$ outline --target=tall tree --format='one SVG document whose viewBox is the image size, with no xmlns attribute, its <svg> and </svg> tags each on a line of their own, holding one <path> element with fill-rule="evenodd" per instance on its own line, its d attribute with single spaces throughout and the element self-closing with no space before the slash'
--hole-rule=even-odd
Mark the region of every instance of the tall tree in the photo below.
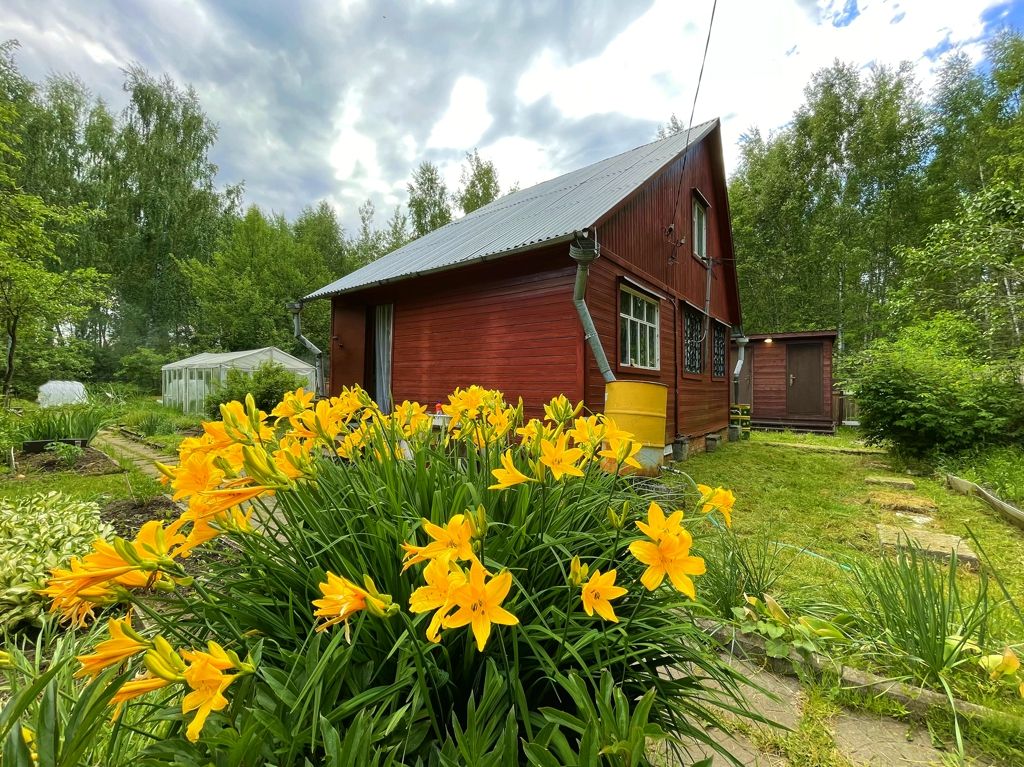
<svg viewBox="0 0 1024 767">
<path fill-rule="evenodd" d="M 780 331 L 822 327 L 839 327 L 847 344 L 857 348 L 884 331 L 888 296 L 901 279 L 900 246 L 918 241 L 926 224 L 920 214 L 923 161 L 926 147 L 923 105 L 909 67 L 876 67 L 863 74 L 854 66 L 838 63 L 815 74 L 805 92 L 805 103 L 798 109 L 790 126 L 767 139 L 753 133 L 742 148 L 742 162 L 730 186 L 738 270 L 745 299 L 746 330 Z"/>
<path fill-rule="evenodd" d="M 666 125 L 659 125 L 656 134 L 656 139 L 663 139 L 676 134 L 681 133 L 687 129 L 687 126 L 677 117 L 675 113 L 672 113 L 668 122 Z"/>
<path fill-rule="evenodd" d="M 139 67 L 132 67 L 126 74 L 125 88 L 130 102 L 122 114 L 115 159 L 110 174 L 107 225 L 111 243 L 109 271 L 114 274 L 119 303 L 121 341 L 128 345 L 147 344 L 162 350 L 175 341 L 188 339 L 192 331 L 185 321 L 191 305 L 188 282 L 177 267 L 180 259 L 208 261 L 221 232 L 222 215 L 231 203 L 231 195 L 223 195 L 215 188 L 216 167 L 208 158 L 217 130 L 202 110 L 193 88 L 180 89 L 169 77 L 155 78 Z"/>
<path fill-rule="evenodd" d="M 82 206 L 68 208 L 47 205 L 39 196 L 26 193 L 16 182 L 21 156 L 16 147 L 20 137 L 13 130 L 18 121 L 16 109 L 11 104 L 0 104 L 0 320 L 5 334 L 6 354 L 4 360 L 3 393 L 5 400 L 10 398 L 20 340 L 24 337 L 52 337 L 62 323 L 72 322 L 87 312 L 91 304 L 101 301 L 100 286 L 103 278 L 93 269 L 81 269 L 63 274 L 52 270 L 56 257 L 56 243 L 73 239 L 68 230 L 88 215 Z"/>
<path fill-rule="evenodd" d="M 449 202 L 449 193 L 436 165 L 424 160 L 414 172 L 412 182 L 408 184 L 409 207 L 414 236 L 420 237 L 450 222 L 453 216 Z"/>
<path fill-rule="evenodd" d="M 497 171 L 492 161 L 482 160 L 477 149 L 466 154 L 466 163 L 462 166 L 460 186 L 454 196 L 454 200 L 464 213 L 467 214 L 491 202 L 501 195 Z"/>
<path fill-rule="evenodd" d="M 192 258 L 181 261 L 180 268 L 196 301 L 191 316 L 198 344 L 205 348 L 216 348 L 232 351 L 272 345 L 299 351 L 294 338 L 291 318 L 284 305 L 337 277 L 330 271 L 323 251 L 301 241 L 282 216 L 269 217 L 253 205 L 222 237 L 211 259 Z M 304 333 L 325 349 L 329 317 L 326 302 L 316 302 L 303 311 Z"/>
<path fill-rule="evenodd" d="M 333 207 L 325 201 L 320 201 L 315 208 L 308 206 L 302 210 L 292 226 L 296 241 L 299 245 L 311 248 L 321 259 L 330 273 L 339 277 L 350 271 L 347 263 L 345 237 L 344 233 Z"/>
</svg>

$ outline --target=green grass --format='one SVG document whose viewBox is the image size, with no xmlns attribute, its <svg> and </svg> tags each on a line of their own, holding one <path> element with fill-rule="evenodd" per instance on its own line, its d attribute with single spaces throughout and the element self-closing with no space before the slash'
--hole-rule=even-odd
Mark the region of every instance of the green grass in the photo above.
<svg viewBox="0 0 1024 767">
<path fill-rule="evenodd" d="M 863 448 L 868 447 L 862 439 L 858 430 L 851 427 L 838 427 L 835 435 L 804 433 L 788 431 L 751 431 L 751 443 L 780 442 L 848 448 Z"/>
<path fill-rule="evenodd" d="M 872 487 L 864 483 L 866 476 L 893 474 L 885 456 L 816 452 L 767 446 L 779 434 L 755 435 L 750 442 L 725 443 L 714 453 L 696 454 L 679 467 L 699 482 L 731 488 L 738 497 L 733 512 L 733 528 L 742 540 L 769 539 L 784 543 L 791 561 L 774 590 L 786 606 L 807 603 L 850 604 L 852 595 L 848 567 L 851 561 L 871 562 L 879 557 L 876 523 L 896 524 L 896 515 L 872 506 L 866 501 Z M 934 501 L 937 507 L 931 529 L 961 536 L 972 530 L 1003 583 L 1018 605 L 1024 607 L 1024 534 L 979 500 L 949 492 L 937 476 L 913 477 L 918 486 L 912 493 Z M 966 671 L 954 689 L 960 697 L 1024 717 L 1024 703 L 1008 694 L 992 695 Z M 1021 650 L 1024 628 L 1013 610 L 1005 603 L 992 615 L 993 644 L 1009 643 Z M 959 575 L 960 585 L 968 594 L 977 589 L 978 576 L 965 570 Z M 789 439 L 813 443 L 830 438 L 806 435 L 789 435 Z M 1003 601 L 998 583 L 989 583 L 989 599 Z M 844 434 L 847 445 L 856 439 Z"/>
<path fill-rule="evenodd" d="M 1004 500 L 1019 507 L 1024 506 L 1024 448 L 1017 446 L 1003 446 L 990 448 L 975 454 L 967 455 L 944 462 L 943 469 L 983 486 Z"/>
<path fill-rule="evenodd" d="M 122 473 L 91 476 L 85 476 L 70 472 L 55 472 L 28 475 L 23 479 L 13 478 L 5 466 L 0 472 L 0 495 L 10 499 L 24 498 L 40 492 L 60 491 L 75 499 L 87 501 L 96 501 L 102 506 L 113 501 L 128 499 L 148 500 L 163 492 L 162 486 L 155 480 L 143 474 L 133 467 Z"/>
</svg>

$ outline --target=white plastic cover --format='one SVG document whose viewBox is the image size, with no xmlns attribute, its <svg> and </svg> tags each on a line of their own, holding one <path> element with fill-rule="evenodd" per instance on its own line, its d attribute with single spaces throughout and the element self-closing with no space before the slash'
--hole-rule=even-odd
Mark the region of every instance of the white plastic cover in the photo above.
<svg viewBox="0 0 1024 767">
<path fill-rule="evenodd" d="M 88 401 L 88 396 L 84 384 L 77 381 L 69 381 L 51 380 L 40 386 L 38 391 L 37 402 L 42 407 L 49 407 L 73 404 L 80 404 Z"/>
</svg>

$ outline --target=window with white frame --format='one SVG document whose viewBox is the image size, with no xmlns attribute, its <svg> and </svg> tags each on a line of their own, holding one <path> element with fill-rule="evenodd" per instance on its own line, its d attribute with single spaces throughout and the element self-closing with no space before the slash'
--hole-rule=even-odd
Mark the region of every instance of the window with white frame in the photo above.
<svg viewBox="0 0 1024 767">
<path fill-rule="evenodd" d="M 659 302 L 623 286 L 620 290 L 620 324 L 619 360 L 621 365 L 656 370 L 660 368 Z"/>
<path fill-rule="evenodd" d="M 702 260 L 706 260 L 708 255 L 707 246 L 707 231 L 708 209 L 706 204 L 695 194 L 693 201 L 693 251 L 694 255 Z"/>
<path fill-rule="evenodd" d="M 684 372 L 691 374 L 700 374 L 704 372 L 705 329 L 704 322 L 705 316 L 703 312 L 685 304 L 683 317 L 684 321 Z"/>
</svg>

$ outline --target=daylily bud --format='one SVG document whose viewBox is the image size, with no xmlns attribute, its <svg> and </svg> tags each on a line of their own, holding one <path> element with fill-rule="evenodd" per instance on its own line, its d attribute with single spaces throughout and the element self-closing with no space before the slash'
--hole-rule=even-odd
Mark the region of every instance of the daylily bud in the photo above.
<svg viewBox="0 0 1024 767">
<path fill-rule="evenodd" d="M 622 510 L 618 513 L 610 506 L 607 513 L 610 526 L 616 530 L 621 530 L 625 527 L 625 522 L 628 511 L 628 502 L 623 504 Z"/>
<path fill-rule="evenodd" d="M 13 667 L 13 662 L 10 653 L 4 651 L 0 651 L 0 668 L 9 668 Z"/>
<path fill-rule="evenodd" d="M 588 577 L 589 571 L 589 566 L 581 563 L 579 556 L 574 556 L 570 563 L 569 583 L 576 588 L 581 587 Z"/>
<path fill-rule="evenodd" d="M 472 532 L 472 537 L 478 539 L 483 538 L 486 534 L 488 526 L 486 511 L 481 503 L 475 511 L 467 513 L 466 517 L 469 522 Z"/>
</svg>

